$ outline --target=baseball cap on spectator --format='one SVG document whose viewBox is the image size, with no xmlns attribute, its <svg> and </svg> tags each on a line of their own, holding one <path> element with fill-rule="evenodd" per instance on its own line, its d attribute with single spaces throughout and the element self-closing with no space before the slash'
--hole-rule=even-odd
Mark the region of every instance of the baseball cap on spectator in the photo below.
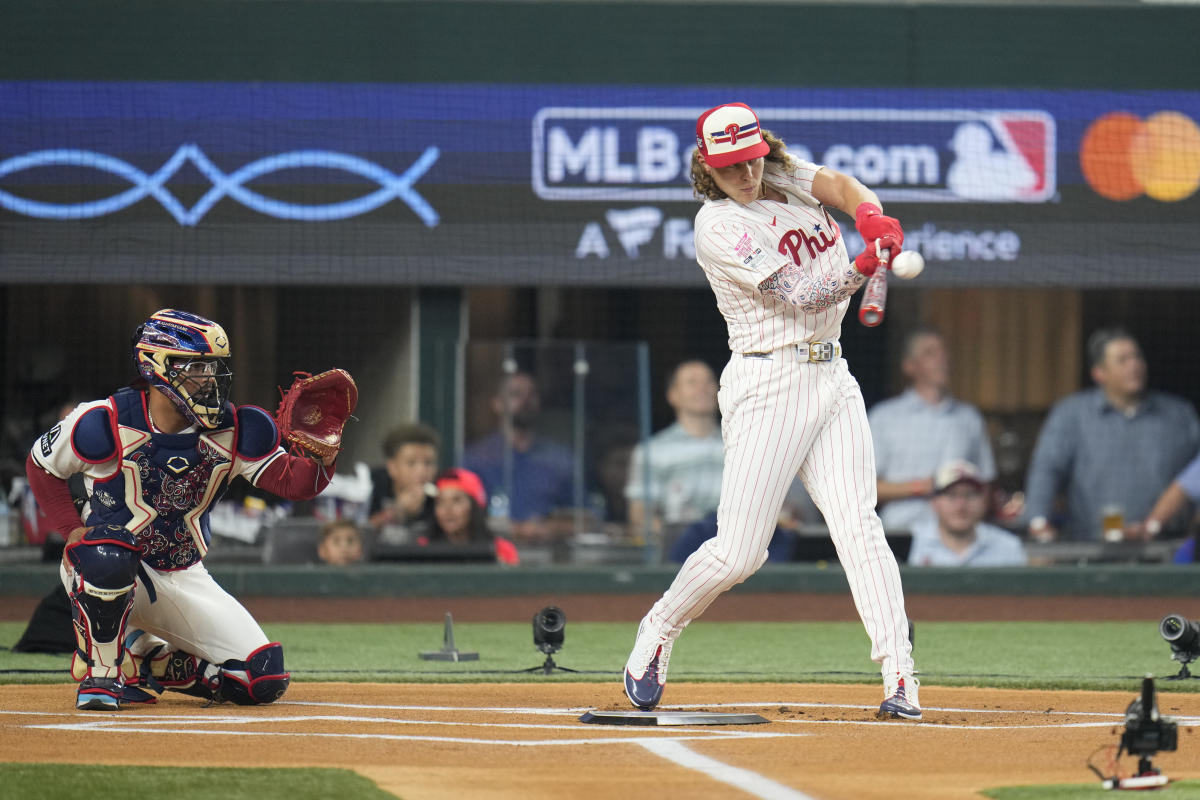
<svg viewBox="0 0 1200 800">
<path fill-rule="evenodd" d="M 696 128 L 696 136 L 698 149 L 705 162 L 714 167 L 722 167 L 767 155 L 770 151 L 770 147 L 763 138 L 758 118 L 754 111 L 742 103 L 729 103 L 708 110 L 699 117 Z"/>
<path fill-rule="evenodd" d="M 943 463 L 936 472 L 934 478 L 934 493 L 941 493 L 960 483 L 966 482 L 971 483 L 980 488 L 985 486 L 985 482 L 980 471 L 975 465 L 968 461 L 960 459 L 955 459 Z"/>
<path fill-rule="evenodd" d="M 457 489 L 468 495 L 479 506 L 483 508 L 487 506 L 486 492 L 480 478 L 474 472 L 460 468 L 451 468 L 440 474 L 434 483 L 439 491 L 446 489 Z"/>
</svg>

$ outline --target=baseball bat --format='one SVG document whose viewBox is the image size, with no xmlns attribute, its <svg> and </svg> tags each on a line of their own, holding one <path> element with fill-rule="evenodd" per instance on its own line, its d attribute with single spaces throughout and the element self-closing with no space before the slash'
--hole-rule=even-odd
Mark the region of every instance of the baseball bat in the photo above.
<svg viewBox="0 0 1200 800">
<path fill-rule="evenodd" d="M 878 239 L 876 245 L 879 262 L 879 266 L 868 281 L 865 288 L 859 311 L 859 318 L 862 325 L 869 327 L 878 326 L 883 320 L 886 306 L 888 265 L 890 258 L 890 250 L 880 248 Z"/>
</svg>

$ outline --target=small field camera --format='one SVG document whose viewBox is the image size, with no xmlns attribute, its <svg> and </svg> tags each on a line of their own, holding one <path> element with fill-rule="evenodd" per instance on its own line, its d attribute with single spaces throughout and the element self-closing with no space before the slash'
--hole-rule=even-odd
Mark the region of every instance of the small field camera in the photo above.
<svg viewBox="0 0 1200 800">
<path fill-rule="evenodd" d="M 1161 751 L 1175 751 L 1177 747 L 1177 722 L 1160 716 L 1156 702 L 1154 680 L 1150 676 L 1143 679 L 1141 696 L 1133 701 L 1127 709 L 1125 717 L 1125 729 L 1121 737 L 1120 746 L 1125 752 L 1145 758 Z"/>
<path fill-rule="evenodd" d="M 1161 620 L 1159 628 L 1161 636 L 1170 645 L 1172 652 L 1172 658 L 1182 665 L 1179 673 L 1168 680 L 1192 677 L 1187 665 L 1200 657 L 1200 623 L 1190 620 L 1178 614 L 1169 614 Z"/>
<path fill-rule="evenodd" d="M 1162 751 L 1175 751 L 1177 747 L 1177 725 L 1176 720 L 1160 717 L 1157 706 L 1153 677 L 1147 676 L 1143 681 L 1141 695 L 1128 706 L 1125 716 L 1125 726 L 1117 752 L 1117 759 L 1124 752 L 1138 757 L 1137 772 L 1131 777 L 1106 777 L 1097 769 L 1089 763 L 1089 767 L 1102 778 L 1102 786 L 1107 789 L 1151 789 L 1168 785 L 1169 779 L 1153 766 L 1150 756 Z"/>
<path fill-rule="evenodd" d="M 561 609 L 555 606 L 548 606 L 537 612 L 533 618 L 533 637 L 535 645 L 542 653 L 549 655 L 557 651 L 562 647 L 565 636 L 565 614 Z"/>
</svg>

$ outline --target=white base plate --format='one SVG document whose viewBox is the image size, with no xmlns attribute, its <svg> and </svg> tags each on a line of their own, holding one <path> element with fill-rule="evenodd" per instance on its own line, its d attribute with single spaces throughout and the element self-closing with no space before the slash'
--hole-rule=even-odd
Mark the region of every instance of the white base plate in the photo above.
<svg viewBox="0 0 1200 800">
<path fill-rule="evenodd" d="M 720 713 L 697 711 L 616 711 L 599 710 L 587 712 L 579 718 L 580 722 L 595 724 L 649 726 L 729 725 L 757 724 L 768 723 L 767 719 L 757 714 L 735 713 Z"/>
</svg>

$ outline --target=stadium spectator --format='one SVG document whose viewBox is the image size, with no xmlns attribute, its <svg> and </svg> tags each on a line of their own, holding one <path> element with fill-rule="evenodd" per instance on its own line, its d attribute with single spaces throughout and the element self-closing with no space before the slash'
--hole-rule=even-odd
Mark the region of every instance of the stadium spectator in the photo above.
<svg viewBox="0 0 1200 800">
<path fill-rule="evenodd" d="M 461 546 L 480 545 L 492 542 L 498 562 L 511 565 L 520 563 L 516 547 L 510 540 L 493 534 L 486 523 L 487 496 L 481 479 L 468 469 L 452 468 L 442 473 L 436 480 L 437 495 L 435 510 L 436 523 L 426 543 L 431 544 L 442 543 Z"/>
<path fill-rule="evenodd" d="M 385 465 L 372 473 L 372 492 L 368 510 L 370 527 L 379 530 L 379 541 L 386 545 L 404 545 L 428 534 L 433 525 L 435 488 L 432 482 L 437 472 L 440 441 L 436 432 L 425 424 L 409 423 L 398 427 L 387 435 L 383 444 Z"/>
<path fill-rule="evenodd" d="M 332 565 L 341 566 L 361 562 L 364 557 L 364 550 L 361 531 L 353 521 L 348 519 L 338 519 L 323 525 L 317 549 L 317 555 L 321 562 Z"/>
<path fill-rule="evenodd" d="M 952 460 L 942 465 L 935 474 L 931 502 L 933 516 L 922 519 L 912 528 L 913 538 L 908 560 L 909 565 L 947 567 L 956 566 L 979 567 L 1020 566 L 1027 564 L 1028 559 L 1021 541 L 1016 535 L 982 521 L 987 509 L 986 481 L 978 468 L 966 460 Z"/>
<path fill-rule="evenodd" d="M 1086 346 L 1094 387 L 1071 394 L 1054 405 L 1038 437 L 1027 478 L 1026 503 L 1030 537 L 1045 542 L 1060 537 L 1077 540 L 1101 539 L 1104 511 L 1111 506 L 1120 510 L 1127 536 L 1139 536 L 1155 502 L 1200 447 L 1200 420 L 1190 403 L 1180 397 L 1147 389 L 1147 367 L 1138 343 L 1127 330 L 1109 327 L 1092 333 Z M 1177 515 L 1164 519 L 1153 517 L 1164 529 L 1178 530 L 1182 522 Z M 1061 492 L 1065 497 L 1065 515 L 1055 515 L 1055 502 Z"/>
<path fill-rule="evenodd" d="M 929 498 L 933 491 L 934 473 L 941 464 L 953 459 L 963 459 L 977 465 L 984 479 L 990 482 L 995 478 L 994 457 L 983 418 L 977 408 L 953 397 L 949 390 L 951 363 L 943 336 L 933 328 L 921 327 L 908 334 L 903 347 L 901 369 L 909 385 L 902 394 L 876 404 L 868 414 L 876 456 L 877 488 L 880 516 L 886 531 L 910 530 L 922 518 L 931 519 Z"/>
<path fill-rule="evenodd" d="M 462 466 L 480 477 L 488 496 L 494 499 L 492 511 L 500 526 L 507 524 L 507 532 L 518 542 L 543 542 L 555 539 L 570 530 L 570 520 L 560 513 L 574 507 L 574 472 L 573 455 L 569 449 L 540 436 L 537 429 L 541 408 L 540 394 L 534 379 L 528 372 L 515 372 L 505 375 L 492 399 L 491 407 L 499 422 L 499 429 L 468 447 L 463 454 Z"/>
<path fill-rule="evenodd" d="M 1153 507 L 1142 522 L 1133 526 L 1128 533 L 1130 538 L 1149 540 L 1158 537 L 1168 525 L 1174 521 L 1179 521 L 1178 530 L 1172 529 L 1169 533 L 1192 533 L 1195 510 L 1200 501 L 1200 453 L 1183 469 L 1157 499 Z M 1190 545 L 1187 550 L 1187 561 L 1193 561 Z M 1187 546 L 1193 541 L 1189 538 Z"/>
<path fill-rule="evenodd" d="M 589 452 L 596 454 L 592 466 L 592 479 L 591 512 L 602 529 L 614 540 L 625 539 L 629 519 L 628 502 L 625 492 L 631 465 L 632 454 L 639 441 L 637 426 L 629 423 L 610 424 L 599 426 Z"/>
<path fill-rule="evenodd" d="M 700 360 L 688 360 L 677 365 L 668 380 L 666 397 L 676 416 L 675 422 L 650 438 L 646 445 L 638 445 L 633 451 L 625 494 L 629 504 L 630 530 L 634 536 L 643 535 L 648 521 L 652 533 L 661 532 L 663 525 L 681 525 L 697 521 L 716 509 L 719 502 L 724 456 L 724 446 L 717 413 L 717 380 L 711 368 Z"/>
</svg>

